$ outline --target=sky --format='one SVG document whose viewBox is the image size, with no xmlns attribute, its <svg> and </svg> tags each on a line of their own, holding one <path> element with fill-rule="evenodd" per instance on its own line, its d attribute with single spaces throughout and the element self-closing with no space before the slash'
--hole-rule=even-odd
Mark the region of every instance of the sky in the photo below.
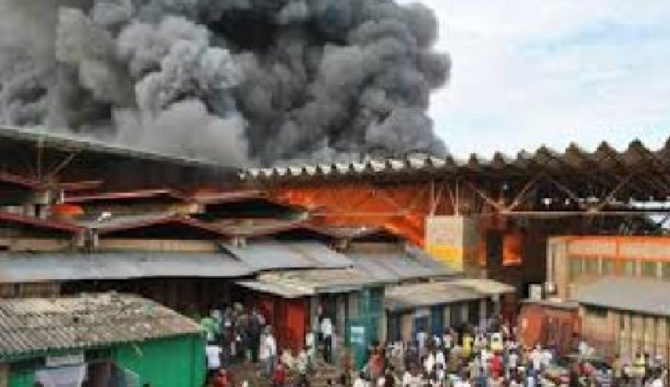
<svg viewBox="0 0 670 387">
<path fill-rule="evenodd" d="M 497 150 L 513 156 L 522 149 L 533 150 L 544 144 L 560 151 L 573 142 L 591 151 L 604 140 L 622 151 L 631 140 L 639 139 L 653 149 L 661 147 L 670 136 L 670 0 L 419 0 L 436 11 L 440 24 L 440 37 L 437 46 L 451 55 L 453 63 L 451 83 L 433 95 L 430 112 L 437 132 L 454 155 L 464 158 L 473 152 L 489 157 Z"/>
</svg>

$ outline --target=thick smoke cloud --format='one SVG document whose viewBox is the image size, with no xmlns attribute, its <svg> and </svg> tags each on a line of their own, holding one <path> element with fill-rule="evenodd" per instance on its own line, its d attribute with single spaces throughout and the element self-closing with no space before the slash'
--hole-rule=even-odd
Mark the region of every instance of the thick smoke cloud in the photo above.
<svg viewBox="0 0 670 387">
<path fill-rule="evenodd" d="M 19 126 L 40 126 L 178 155 L 216 160 L 229 165 L 270 164 L 297 160 L 328 161 L 356 158 L 363 154 L 380 151 L 393 157 L 414 151 L 442 154 L 446 147 L 433 133 L 432 122 L 426 115 L 430 92 L 447 82 L 451 65 L 448 56 L 431 50 L 437 36 L 437 22 L 432 11 L 420 5 L 402 6 L 388 0 L 0 0 L 0 123 Z"/>
</svg>

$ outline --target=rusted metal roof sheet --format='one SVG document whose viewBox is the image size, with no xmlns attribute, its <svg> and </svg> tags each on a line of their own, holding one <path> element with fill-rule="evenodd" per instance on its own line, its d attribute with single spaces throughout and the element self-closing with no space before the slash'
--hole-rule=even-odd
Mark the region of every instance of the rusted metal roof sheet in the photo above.
<svg viewBox="0 0 670 387">
<path fill-rule="evenodd" d="M 254 270 L 242 262 L 237 261 L 223 254 L 134 252 L 112 252 L 108 253 L 78 254 L 56 253 L 7 253 L 0 255 L 0 283 L 17 283 L 51 281 L 116 279 L 164 277 L 236 278 L 253 274 Z"/>
<path fill-rule="evenodd" d="M 232 236 L 227 234 L 215 226 L 181 214 L 151 214 L 144 217 L 138 217 L 134 219 L 125 221 L 121 220 L 115 220 L 112 222 L 101 222 L 94 226 L 101 236 L 129 230 L 148 228 L 155 226 L 170 225 L 175 225 L 193 229 L 209 234 L 214 237 L 224 239 Z"/>
<path fill-rule="evenodd" d="M 147 189 L 143 190 L 137 190 L 117 192 L 103 192 L 90 195 L 77 195 L 65 197 L 64 203 L 81 203 L 81 204 L 98 202 L 103 201 L 119 201 L 145 199 L 166 199 L 178 202 L 184 202 L 188 200 L 187 196 L 175 190 L 169 189 Z"/>
<path fill-rule="evenodd" d="M 133 343 L 153 339 L 184 335 L 201 334 L 201 328 L 197 323 L 153 301 L 129 295 L 100 294 L 66 298 L 36 298 L 0 300 L 0 361 L 12 359 L 43 356 L 51 351 L 105 347 L 122 343 Z"/>
<path fill-rule="evenodd" d="M 345 256 L 329 248 L 325 245 L 317 242 L 291 242 L 269 241 L 258 241 L 242 246 L 223 245 L 224 248 L 240 261 L 246 264 L 254 270 L 261 271 L 284 269 L 336 268 L 345 268 L 353 265 L 352 261 Z"/>
<path fill-rule="evenodd" d="M 21 215 L 4 211 L 0 211 L 0 224 L 10 224 L 19 227 L 23 226 L 46 230 L 56 231 L 65 233 L 74 234 L 80 231 L 83 231 L 83 227 L 80 226 L 71 222 L 52 219 L 43 219 Z"/>
<path fill-rule="evenodd" d="M 340 238 L 337 234 L 331 233 L 329 229 L 317 226 L 304 219 L 279 219 L 270 218 L 266 219 L 228 219 L 207 223 L 212 226 L 217 227 L 223 232 L 230 235 L 249 238 L 266 237 L 286 232 L 299 231 L 305 231 L 319 236 L 325 239 L 331 239 Z"/>
<path fill-rule="evenodd" d="M 545 146 L 539 148 L 533 153 L 523 151 L 514 156 L 508 156 L 498 152 L 489 160 L 473 153 L 467 160 L 458 160 L 450 156 L 439 158 L 428 156 L 412 156 L 405 159 L 374 160 L 345 164 L 321 164 L 316 167 L 309 165 L 298 165 L 287 168 L 251 168 L 241 171 L 238 175 L 240 179 L 246 181 L 280 182 L 287 181 L 308 181 L 315 178 L 332 179 L 351 177 L 361 177 L 414 175 L 421 173 L 437 175 L 444 177 L 451 174 L 456 175 L 466 173 L 518 174 L 520 170 L 528 170 L 533 173 L 544 172 L 551 174 L 560 172 L 564 174 L 609 172 L 619 174 L 626 174 L 637 171 L 642 172 L 667 171 L 670 166 L 670 139 L 661 150 L 650 150 L 640 141 L 632 141 L 624 151 L 619 152 L 605 141 L 595 150 L 590 153 L 573 143 L 561 153 Z"/>
<path fill-rule="evenodd" d="M 367 273 L 356 269 L 325 269 L 321 270 L 297 270 L 265 273 L 260 275 L 255 281 L 238 281 L 239 285 L 259 291 L 277 295 L 288 298 L 294 298 L 318 294 L 337 293 L 346 293 L 358 290 L 371 286 L 383 286 L 383 282 L 370 277 Z"/>
</svg>

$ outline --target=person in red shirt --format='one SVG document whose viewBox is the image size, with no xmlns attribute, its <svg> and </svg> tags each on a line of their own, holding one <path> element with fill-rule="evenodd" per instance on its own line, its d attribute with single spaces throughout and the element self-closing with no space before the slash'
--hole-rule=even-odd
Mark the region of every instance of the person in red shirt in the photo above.
<svg viewBox="0 0 670 387">
<path fill-rule="evenodd" d="M 278 363 L 274 370 L 272 380 L 273 387 L 282 387 L 285 385 L 286 381 L 286 374 L 283 365 L 284 364 Z"/>
<path fill-rule="evenodd" d="M 502 361 L 500 355 L 497 353 L 495 353 L 491 360 L 491 372 L 494 379 L 497 380 L 502 374 Z"/>
<path fill-rule="evenodd" d="M 224 369 L 220 369 L 217 374 L 214 380 L 214 386 L 217 387 L 228 387 L 230 384 L 229 376 L 226 370 Z"/>
</svg>

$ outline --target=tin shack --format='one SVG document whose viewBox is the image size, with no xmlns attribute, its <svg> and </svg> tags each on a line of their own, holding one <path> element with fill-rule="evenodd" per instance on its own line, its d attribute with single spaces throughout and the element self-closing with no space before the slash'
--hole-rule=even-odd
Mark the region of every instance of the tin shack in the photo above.
<svg viewBox="0 0 670 387">
<path fill-rule="evenodd" d="M 109 293 L 65 298 L 29 298 L 0 300 L 0 385 L 15 387 L 41 385 L 102 385 L 203 386 L 205 372 L 205 343 L 199 326 L 191 320 L 155 302 L 134 296 Z"/>
</svg>

